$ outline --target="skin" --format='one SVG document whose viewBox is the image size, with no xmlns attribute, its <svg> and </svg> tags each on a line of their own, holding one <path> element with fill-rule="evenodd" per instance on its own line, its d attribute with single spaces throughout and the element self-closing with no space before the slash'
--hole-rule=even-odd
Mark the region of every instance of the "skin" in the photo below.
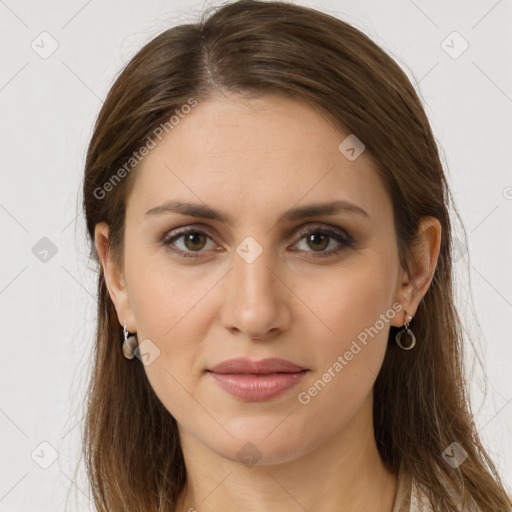
<svg viewBox="0 0 512 512">
<path fill-rule="evenodd" d="M 308 105 L 279 96 L 269 95 L 249 100 L 236 96 L 219 96 L 198 105 L 145 157 L 127 203 L 124 269 L 114 267 L 107 251 L 108 226 L 98 223 L 94 238 L 119 320 L 141 340 L 150 339 L 161 352 L 145 369 L 151 384 L 163 404 L 177 420 L 187 469 L 187 485 L 179 500 L 178 511 L 244 510 L 248 512 L 361 511 L 391 512 L 397 484 L 396 476 L 383 464 L 376 447 L 372 421 L 373 385 L 384 358 L 390 325 L 403 326 L 406 313 L 413 317 L 431 282 L 439 254 L 441 227 L 437 218 L 422 218 L 420 233 L 422 244 L 410 265 L 419 294 L 399 262 L 391 203 L 367 150 L 351 162 L 337 148 L 348 134 Z M 281 357 L 311 370 L 297 386 L 266 402 L 249 402 L 233 397 L 220 388 L 204 370 L 233 357 Z M 298 393 L 306 391 L 348 350 L 358 335 L 391 309 L 394 303 L 401 307 L 332 380 L 305 405 L 298 401 Z M 343 199 L 363 207 L 369 217 L 346 212 L 278 224 L 278 216 L 292 207 Z M 171 213 L 144 215 L 149 210 L 174 198 L 217 208 L 233 217 L 230 223 Z M 354 244 L 331 256 L 321 255 L 342 245 L 334 237 L 312 240 L 298 231 L 303 227 L 316 234 L 329 225 L 353 236 Z M 168 232 L 189 225 L 208 234 L 187 243 L 185 236 L 174 240 L 174 248 L 198 255 L 194 258 L 181 258 L 162 243 Z M 250 264 L 235 251 L 248 235 L 254 238 L 264 251 Z M 261 457 L 255 465 L 245 465 L 236 454 L 249 441 Z"/>
</svg>

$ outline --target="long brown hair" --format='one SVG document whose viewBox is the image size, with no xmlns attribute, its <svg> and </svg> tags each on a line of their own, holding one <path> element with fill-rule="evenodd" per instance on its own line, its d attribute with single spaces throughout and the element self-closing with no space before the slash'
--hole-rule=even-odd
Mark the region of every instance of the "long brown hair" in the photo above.
<svg viewBox="0 0 512 512">
<path fill-rule="evenodd" d="M 453 205 L 434 136 L 418 95 L 403 71 L 383 50 L 356 28 L 327 14 L 289 3 L 243 0 L 206 12 L 201 22 L 169 28 L 144 46 L 132 59 L 114 83 L 99 114 L 87 154 L 83 190 L 86 221 L 91 243 L 91 256 L 98 265 L 98 316 L 93 370 L 89 386 L 83 450 L 96 508 L 100 511 L 173 511 L 185 481 L 185 468 L 175 420 L 158 399 L 148 381 L 142 364 L 134 364 L 122 356 L 120 327 L 94 244 L 95 225 L 103 221 L 110 226 L 109 249 L 116 264 L 123 268 L 123 238 L 126 202 L 137 171 L 137 154 L 161 125 L 169 127 L 169 117 L 189 102 L 207 100 L 219 92 L 252 95 L 277 93 L 306 102 L 358 137 L 378 163 L 379 173 L 393 202 L 399 257 L 407 272 L 421 217 L 434 215 L 443 226 L 440 253 L 432 284 L 421 302 L 412 325 L 418 343 L 413 351 L 402 351 L 392 341 L 397 331 L 392 327 L 384 363 L 374 385 L 374 429 L 378 448 L 383 461 L 397 474 L 400 466 L 425 488 L 436 512 L 461 510 L 457 504 L 472 498 L 482 511 L 506 511 L 512 504 L 496 469 L 479 439 L 469 405 L 463 366 L 463 329 L 454 304 L 452 284 L 452 240 L 449 207 Z M 453 441 L 462 446 L 469 457 L 455 470 L 441 456 Z"/>
</svg>

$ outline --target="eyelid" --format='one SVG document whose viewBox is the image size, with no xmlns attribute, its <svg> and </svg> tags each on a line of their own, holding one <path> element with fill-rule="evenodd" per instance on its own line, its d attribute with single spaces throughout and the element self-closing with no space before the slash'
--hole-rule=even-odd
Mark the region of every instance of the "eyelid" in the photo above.
<svg viewBox="0 0 512 512">
<path fill-rule="evenodd" d="M 312 222 L 300 227 L 298 231 L 299 240 L 303 236 L 313 231 L 324 232 L 328 234 L 334 234 L 344 239 L 346 243 L 353 243 L 353 239 L 351 235 L 348 234 L 346 230 L 340 227 L 324 223 L 316 222 Z"/>
</svg>

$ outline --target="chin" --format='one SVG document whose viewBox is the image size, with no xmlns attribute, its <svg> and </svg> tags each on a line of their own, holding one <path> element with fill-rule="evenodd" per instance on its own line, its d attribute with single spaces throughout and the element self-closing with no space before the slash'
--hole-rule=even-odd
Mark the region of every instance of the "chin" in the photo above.
<svg viewBox="0 0 512 512">
<path fill-rule="evenodd" d="M 291 430 L 290 425 L 285 425 L 283 419 L 286 415 L 274 415 L 258 417 L 239 417 L 223 421 L 222 424 L 231 435 L 225 432 L 212 438 L 211 433 L 205 433 L 203 437 L 205 444 L 222 456 L 233 461 L 238 461 L 248 466 L 257 465 L 272 465 L 292 461 L 312 448 L 311 438 L 300 434 L 301 429 Z M 305 439 L 309 441 L 305 444 Z"/>
</svg>

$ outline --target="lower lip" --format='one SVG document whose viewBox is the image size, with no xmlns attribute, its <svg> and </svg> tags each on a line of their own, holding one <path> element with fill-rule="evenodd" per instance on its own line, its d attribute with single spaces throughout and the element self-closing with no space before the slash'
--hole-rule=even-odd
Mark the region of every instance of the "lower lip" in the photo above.
<svg viewBox="0 0 512 512">
<path fill-rule="evenodd" d="M 234 396 L 245 400 L 258 402 L 268 400 L 277 396 L 294 386 L 300 381 L 307 371 L 290 373 L 277 373 L 257 375 L 253 374 L 221 374 L 210 372 L 209 373 L 216 381 L 222 389 Z"/>
</svg>

